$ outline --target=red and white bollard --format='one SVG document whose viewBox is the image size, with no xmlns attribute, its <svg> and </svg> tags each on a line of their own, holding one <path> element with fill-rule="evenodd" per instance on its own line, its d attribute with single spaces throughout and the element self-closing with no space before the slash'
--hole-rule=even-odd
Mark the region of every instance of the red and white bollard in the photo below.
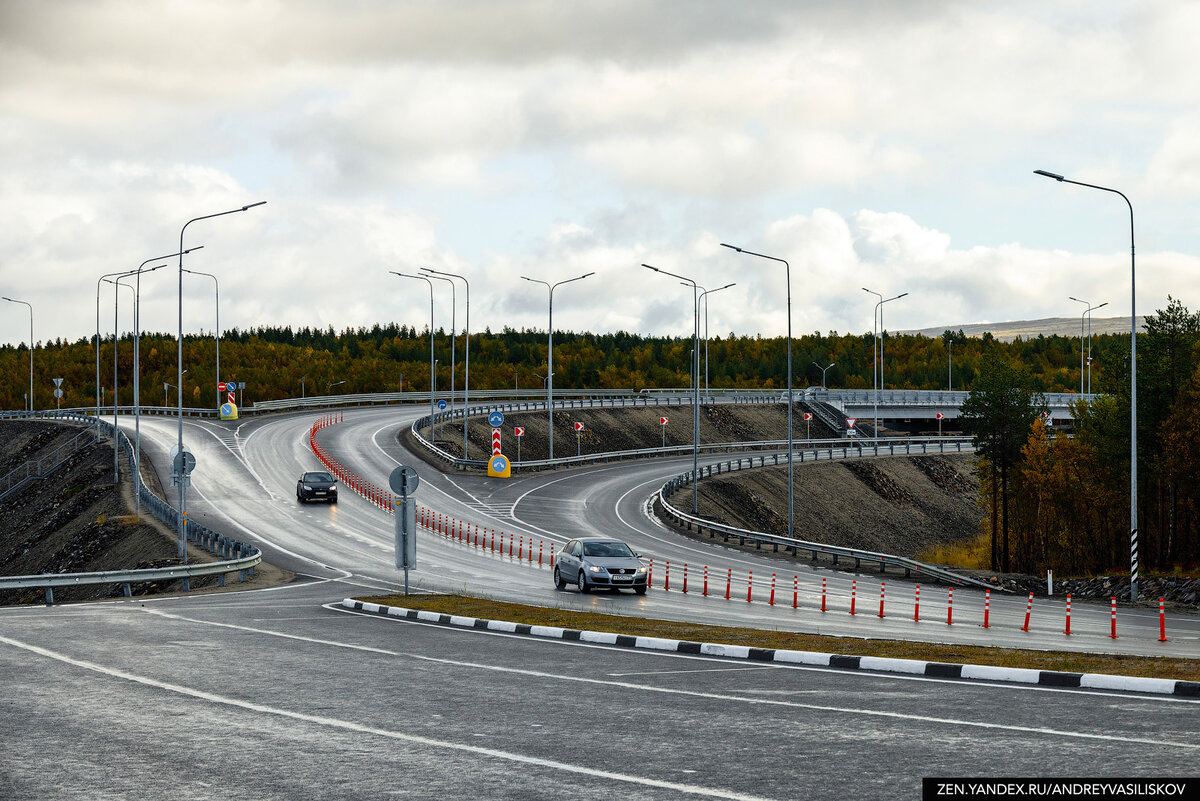
<svg viewBox="0 0 1200 801">
<path fill-rule="evenodd" d="M 746 599 L 748 603 L 752 601 L 752 579 L 753 575 L 752 570 L 748 572 L 747 597 Z"/>
<path fill-rule="evenodd" d="M 878 617 L 881 618 L 885 617 L 884 610 L 885 588 L 886 582 L 881 581 L 880 588 L 880 599 Z"/>
<path fill-rule="evenodd" d="M 952 614 L 953 592 L 953 588 L 948 588 L 947 625 L 952 625 Z"/>
<path fill-rule="evenodd" d="M 685 561 L 684 565 L 683 576 L 683 581 L 681 591 L 686 594 L 688 590 L 687 586 L 688 584 L 688 565 Z"/>
<path fill-rule="evenodd" d="M 770 594 L 769 599 L 769 605 L 775 605 L 775 597 L 776 577 L 776 573 L 772 573 L 772 578 Z"/>
<path fill-rule="evenodd" d="M 1021 630 L 1028 632 L 1029 631 L 1029 627 L 1031 612 L 1033 597 L 1033 593 L 1030 591 L 1028 598 L 1027 609 L 1023 626 Z"/>
<path fill-rule="evenodd" d="M 1165 633 L 1165 622 L 1164 599 L 1160 597 L 1159 602 L 1160 632 L 1159 642 L 1164 642 L 1169 641 Z"/>
<path fill-rule="evenodd" d="M 822 579 L 821 600 L 821 610 L 823 613 L 827 611 L 826 599 L 827 595 L 827 580 L 824 576 Z"/>
<path fill-rule="evenodd" d="M 851 596 L 850 609 L 849 614 L 854 615 L 856 614 L 856 580 L 852 580 L 852 591 Z"/>
<path fill-rule="evenodd" d="M 517 559 L 519 561 L 523 560 L 524 556 L 524 538 L 522 534 L 519 540 L 520 544 L 519 546 Z"/>
<path fill-rule="evenodd" d="M 793 609 L 798 608 L 798 575 L 794 575 L 793 598 Z"/>
<path fill-rule="evenodd" d="M 984 615 L 982 627 L 985 628 L 990 628 L 989 620 L 990 610 L 990 590 L 985 590 L 985 602 Z"/>
<path fill-rule="evenodd" d="M 704 572 L 703 589 L 702 595 L 707 598 L 708 594 L 708 568 L 707 564 L 704 568 Z"/>
<path fill-rule="evenodd" d="M 654 561 L 652 557 L 649 561 L 647 580 L 647 586 L 648 588 L 652 586 Z"/>
<path fill-rule="evenodd" d="M 1114 639 L 1118 638 L 1116 631 L 1116 612 L 1117 600 L 1115 596 L 1111 596 L 1111 631 L 1110 638 Z"/>
<path fill-rule="evenodd" d="M 543 561 L 543 550 L 544 542 L 539 539 L 538 560 L 538 564 L 541 568 Z"/>
<path fill-rule="evenodd" d="M 508 544 L 508 555 L 510 558 L 513 557 L 514 551 L 515 541 L 514 543 L 515 538 L 509 535 Z M 502 542 L 504 537 L 504 533 L 502 530 L 501 534 Z"/>
<path fill-rule="evenodd" d="M 1070 620 L 1071 618 L 1071 595 L 1069 592 L 1066 597 L 1066 621 L 1064 633 L 1066 635 L 1071 635 L 1071 630 Z"/>
<path fill-rule="evenodd" d="M 732 570 L 733 569 L 729 568 L 727 574 L 727 583 L 726 590 L 724 598 L 728 601 L 731 597 L 731 580 Z"/>
<path fill-rule="evenodd" d="M 920 590 L 920 586 L 921 585 L 917 584 L 915 590 L 914 615 L 913 620 L 919 622 L 919 608 Z"/>
<path fill-rule="evenodd" d="M 670 588 L 670 564 L 669 560 L 665 560 L 665 573 L 664 590 L 669 592 Z"/>
</svg>

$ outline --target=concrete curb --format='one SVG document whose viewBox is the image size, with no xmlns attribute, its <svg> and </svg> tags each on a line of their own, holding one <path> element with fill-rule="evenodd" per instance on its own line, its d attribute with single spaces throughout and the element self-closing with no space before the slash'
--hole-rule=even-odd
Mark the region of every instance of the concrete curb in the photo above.
<svg viewBox="0 0 1200 801">
<path fill-rule="evenodd" d="M 1039 685 L 1063 688 L 1099 689 L 1193 697 L 1200 697 L 1200 682 L 1100 674 L 1087 674 L 975 665 L 967 665 L 903 659 L 844 655 L 685 641 L 533 625 L 458 616 L 364 602 L 347 597 L 341 604 L 345 609 L 429 623 L 562 640 L 690 654 L 866 671 Z"/>
</svg>

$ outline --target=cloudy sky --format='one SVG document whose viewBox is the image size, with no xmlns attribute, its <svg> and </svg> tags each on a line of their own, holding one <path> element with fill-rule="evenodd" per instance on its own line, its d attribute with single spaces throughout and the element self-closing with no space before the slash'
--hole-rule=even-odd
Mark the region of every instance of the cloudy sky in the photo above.
<svg viewBox="0 0 1200 801">
<path fill-rule="evenodd" d="M 85 337 L 95 331 L 97 278 L 178 249 L 181 226 L 191 218 L 265 200 L 268 205 L 189 226 L 184 246 L 204 245 L 184 266 L 219 276 L 222 327 L 279 324 L 345 327 L 392 320 L 423 326 L 429 321 L 427 285 L 388 274 L 426 266 L 463 274 L 472 282 L 472 328 L 546 327 L 546 290 L 519 277 L 559 281 L 594 270 L 596 275 L 555 292 L 556 328 L 668 334 L 691 332 L 691 290 L 639 266 L 643 261 L 711 286 L 738 285 L 710 298 L 713 333 L 780 335 L 786 326 L 782 267 L 719 247 L 725 241 L 791 261 L 795 331 L 870 331 L 874 301 L 861 288 L 909 296 L 886 306 L 889 330 L 1079 314 L 1069 294 L 1129 312 L 1129 216 L 1121 197 L 1034 176 L 1037 167 L 1125 191 L 1137 212 L 1139 314 L 1164 306 L 1167 293 L 1200 308 L 1200 70 L 1195 69 L 1200 4 L 1189 2 L 912 2 L 459 0 L 449 2 L 270 0 L 138 2 L 4 0 L 0 8 L 0 294 L 34 304 L 37 339 Z M 178 270 L 164 269 L 143 277 L 142 323 L 147 330 L 176 331 Z M 184 275 L 184 329 L 213 329 L 213 281 Z M 0 342 L 28 339 L 26 308 L 0 302 Z M 450 323 L 449 288 L 437 285 L 437 326 Z M 102 292 L 101 330 L 112 330 L 112 288 Z"/>
</svg>

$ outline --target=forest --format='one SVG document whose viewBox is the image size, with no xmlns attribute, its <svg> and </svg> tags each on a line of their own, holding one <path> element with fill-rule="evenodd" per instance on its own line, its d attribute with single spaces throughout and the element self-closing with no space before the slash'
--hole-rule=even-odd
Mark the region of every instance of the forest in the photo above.
<svg viewBox="0 0 1200 801">
<path fill-rule="evenodd" d="M 220 332 L 220 378 L 246 387 L 241 403 L 302 396 L 430 389 L 429 331 L 391 322 L 355 329 L 268 327 Z M 931 389 L 971 389 L 985 353 L 995 349 L 1027 367 L 1041 392 L 1078 391 L 1080 380 L 1080 339 L 1056 336 L 1004 342 L 947 331 L 940 337 L 884 333 L 883 387 Z M 691 337 L 656 337 L 622 332 L 599 334 L 554 331 L 556 388 L 667 388 L 691 386 Z M 471 386 L 475 389 L 541 388 L 546 374 L 547 332 L 507 328 L 470 335 Z M 782 388 L 786 386 L 786 339 L 728 334 L 701 341 L 701 377 L 713 388 Z M 810 333 L 793 339 L 793 386 L 821 386 L 822 366 L 835 365 L 824 373 L 827 387 L 872 388 L 873 334 Z M 97 394 L 95 337 L 70 342 L 59 339 L 37 344 L 34 354 L 34 409 L 54 408 L 52 378 L 62 378 L 62 408 L 95 406 Z M 173 335 L 146 333 L 140 342 L 141 396 L 143 405 L 162 405 L 165 383 L 174 406 L 178 341 Z M 210 333 L 185 335 L 183 345 L 184 405 L 216 406 L 217 339 Z M 29 350 L 25 344 L 0 346 L 0 409 L 25 409 L 29 383 Z M 1121 336 L 1093 337 L 1092 387 L 1105 387 L 1105 374 L 1121 357 Z M 132 404 L 133 337 L 129 333 L 116 342 L 117 396 L 121 404 Z M 451 386 L 451 347 L 449 334 L 439 328 L 433 337 L 439 391 Z M 110 335 L 99 344 L 99 385 L 105 404 L 112 404 L 114 338 Z M 460 332 L 455 339 L 454 386 L 463 387 L 465 338 Z"/>
</svg>

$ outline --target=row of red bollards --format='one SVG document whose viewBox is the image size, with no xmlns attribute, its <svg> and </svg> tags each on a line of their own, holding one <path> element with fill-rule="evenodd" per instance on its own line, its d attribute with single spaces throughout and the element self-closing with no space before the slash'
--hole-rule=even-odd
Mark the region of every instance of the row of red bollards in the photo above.
<svg viewBox="0 0 1200 801">
<path fill-rule="evenodd" d="M 498 548 L 495 528 L 490 529 L 484 528 L 481 537 L 480 527 L 433 511 L 427 507 L 418 506 L 418 524 L 453 541 L 462 542 L 479 549 L 505 556 L 505 532 L 500 531 Z M 316 432 L 325 427 L 344 420 L 343 412 L 322 417 L 310 428 L 309 443 L 312 451 L 324 465 L 352 490 L 389 513 L 394 512 L 395 496 L 356 475 L 327 454 L 316 441 Z M 508 556 L 519 562 L 533 563 L 534 539 L 523 535 L 508 535 Z M 857 615 L 857 579 L 851 581 L 849 614 Z M 1164 599 L 1159 598 L 1160 642 L 1166 642 Z M 1029 593 L 1022 631 L 1029 632 L 1033 603 L 1033 593 Z M 982 628 L 990 628 L 990 589 L 985 594 Z M 1066 595 L 1065 635 L 1071 635 L 1071 594 Z M 1109 637 L 1116 640 L 1116 596 L 1111 598 L 1111 625 Z M 953 588 L 948 588 L 946 625 L 953 625 Z M 820 612 L 828 612 L 827 579 L 822 577 Z M 913 621 L 920 621 L 920 584 L 915 586 Z M 885 617 L 885 582 L 881 581 L 878 617 Z M 777 576 L 772 572 L 768 605 L 775 605 Z M 664 564 L 663 591 L 670 591 L 670 563 L 668 559 Z M 689 565 L 683 562 L 681 592 L 688 593 Z M 748 571 L 746 602 L 753 603 L 753 571 Z M 709 566 L 704 565 L 702 595 L 709 598 Z M 732 567 L 727 572 L 724 600 L 732 598 Z M 798 575 L 793 574 L 793 609 L 798 609 Z M 538 567 L 543 565 L 545 541 L 538 538 Z M 649 559 L 647 586 L 653 586 L 654 559 Z M 550 544 L 549 566 L 554 567 L 555 545 Z"/>
</svg>

